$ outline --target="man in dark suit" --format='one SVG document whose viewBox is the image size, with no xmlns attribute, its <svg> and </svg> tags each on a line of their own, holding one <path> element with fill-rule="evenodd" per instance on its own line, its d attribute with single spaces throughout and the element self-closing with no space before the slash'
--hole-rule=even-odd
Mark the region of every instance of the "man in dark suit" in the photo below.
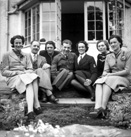
<svg viewBox="0 0 131 137">
<path fill-rule="evenodd" d="M 31 52 L 30 56 L 33 66 L 34 71 L 39 75 L 40 79 L 39 78 L 39 83 L 40 91 L 44 92 L 45 94 L 46 92 L 47 99 L 51 102 L 56 103 L 58 101 L 54 96 L 52 93 L 53 88 L 52 88 L 50 76 L 50 66 L 48 63 L 47 65 L 46 58 L 39 55 L 38 56 L 38 52 L 40 48 L 40 43 L 37 41 L 32 41 L 31 44 Z M 42 100 L 43 101 L 44 101 L 45 103 L 46 99 L 44 96 Z"/>
<path fill-rule="evenodd" d="M 53 58 L 58 54 L 60 54 L 58 53 L 60 52 L 55 50 L 56 46 L 55 48 L 55 43 L 52 41 L 47 41 L 45 44 L 45 50 L 41 50 L 39 54 L 44 57 L 46 58 L 47 62 L 47 63 L 51 65 Z"/>
<path fill-rule="evenodd" d="M 62 49 L 60 53 L 54 57 L 53 62 L 52 60 L 51 71 L 51 75 L 53 80 L 53 84 L 52 85 L 59 89 L 60 90 L 61 90 L 69 85 L 71 81 L 73 78 L 73 73 L 75 64 L 75 60 L 76 56 L 74 52 L 73 54 L 71 51 L 71 47 L 72 43 L 70 40 L 64 40 L 62 44 Z"/>
</svg>

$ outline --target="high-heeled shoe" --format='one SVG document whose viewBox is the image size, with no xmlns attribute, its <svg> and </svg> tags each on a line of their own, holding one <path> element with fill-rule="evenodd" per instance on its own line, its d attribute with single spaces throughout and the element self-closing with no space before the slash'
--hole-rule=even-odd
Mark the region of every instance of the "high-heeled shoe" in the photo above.
<svg viewBox="0 0 131 137">
<path fill-rule="evenodd" d="M 41 107 L 37 107 L 39 108 L 34 108 L 34 111 L 36 115 L 38 115 L 42 113 L 42 111 Z"/>
<path fill-rule="evenodd" d="M 101 107 L 97 109 L 93 109 L 95 110 L 89 113 L 89 117 L 94 118 L 99 118 L 103 116 L 103 108 Z"/>
</svg>

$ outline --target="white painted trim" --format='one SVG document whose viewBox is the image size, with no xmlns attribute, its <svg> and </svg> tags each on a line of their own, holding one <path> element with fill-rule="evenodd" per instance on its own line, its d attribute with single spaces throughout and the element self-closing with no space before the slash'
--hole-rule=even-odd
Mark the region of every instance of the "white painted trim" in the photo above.
<svg viewBox="0 0 131 137">
<path fill-rule="evenodd" d="M 88 28 L 87 23 L 87 2 L 84 2 L 84 29 L 85 27 L 84 32 L 84 38 L 86 42 L 87 40 L 87 28 L 88 30 L 87 26 Z"/>
<path fill-rule="evenodd" d="M 87 32 L 88 28 L 87 22 L 88 24 L 87 17 L 87 5 L 88 7 L 87 2 L 88 1 L 84 2 L 84 24 L 85 30 L 84 28 L 85 33 L 84 31 L 85 37 L 85 41 L 87 41 L 91 43 L 95 43 L 98 41 L 96 40 L 93 41 L 93 40 L 88 41 L 88 37 L 87 39 L 88 35 L 87 33 L 89 32 Z M 105 12 L 105 1 L 103 1 L 101 0 L 103 7 L 103 39 L 106 39 L 106 25 Z M 96 28 L 95 29 L 96 31 Z"/>
<path fill-rule="evenodd" d="M 106 18 L 105 15 L 106 17 L 105 4 L 106 4 L 105 1 L 102 1 L 103 9 L 103 39 L 106 40 Z"/>
<path fill-rule="evenodd" d="M 40 20 L 39 25 L 39 29 L 40 33 L 39 31 L 39 37 L 40 39 L 43 38 L 42 33 L 42 26 L 43 18 L 42 13 L 43 15 L 42 11 L 43 12 L 42 8 L 43 9 L 42 5 L 43 7 L 43 3 L 41 2 L 39 6 L 40 11 L 39 9 L 40 15 Z"/>
</svg>

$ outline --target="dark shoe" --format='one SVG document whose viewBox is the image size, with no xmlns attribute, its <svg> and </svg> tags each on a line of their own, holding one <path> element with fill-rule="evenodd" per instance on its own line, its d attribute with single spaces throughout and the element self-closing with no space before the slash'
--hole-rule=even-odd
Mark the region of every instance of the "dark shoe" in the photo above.
<svg viewBox="0 0 131 137">
<path fill-rule="evenodd" d="M 95 101 L 95 95 L 92 95 L 90 99 L 92 100 L 90 101 Z"/>
<path fill-rule="evenodd" d="M 103 108 L 99 107 L 101 108 L 95 109 L 94 110 L 94 111 L 89 113 L 89 117 L 94 118 L 99 118 L 103 116 Z"/>
<path fill-rule="evenodd" d="M 103 109 L 102 112 L 102 117 L 101 118 L 105 119 L 107 116 L 107 109 Z"/>
<path fill-rule="evenodd" d="M 52 103 L 57 103 L 58 102 L 58 98 L 57 100 L 54 95 L 50 95 L 49 97 L 48 95 L 48 101 Z"/>
<path fill-rule="evenodd" d="M 90 86 L 86 86 L 86 88 L 90 94 L 90 97 L 91 101 L 95 101 L 95 93 L 94 89 Z"/>
<path fill-rule="evenodd" d="M 41 107 L 37 107 L 39 108 L 34 108 L 34 111 L 36 115 L 38 115 L 42 113 L 42 111 Z"/>
<path fill-rule="evenodd" d="M 35 116 L 34 112 L 29 112 L 27 115 L 28 118 L 27 119 L 28 122 L 31 122 L 35 120 Z"/>
<path fill-rule="evenodd" d="M 43 97 L 40 101 L 46 103 L 47 101 L 47 97 Z"/>
</svg>

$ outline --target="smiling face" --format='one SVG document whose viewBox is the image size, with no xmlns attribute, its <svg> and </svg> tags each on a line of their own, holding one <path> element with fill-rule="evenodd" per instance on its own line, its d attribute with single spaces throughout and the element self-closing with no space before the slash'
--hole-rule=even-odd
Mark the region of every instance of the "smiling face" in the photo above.
<svg viewBox="0 0 131 137">
<path fill-rule="evenodd" d="M 86 49 L 85 45 L 83 44 L 85 43 L 79 43 L 78 46 L 78 51 L 80 55 L 81 53 L 81 55 L 85 53 Z"/>
<path fill-rule="evenodd" d="M 66 43 L 63 43 L 63 47 L 62 48 L 63 54 L 68 54 L 71 50 L 71 45 Z"/>
<path fill-rule="evenodd" d="M 120 47 L 121 43 L 116 39 L 118 38 L 112 38 L 111 40 L 110 38 L 110 43 L 111 49 L 115 52 L 116 52 L 120 50 Z"/>
<path fill-rule="evenodd" d="M 33 41 L 33 43 L 31 45 L 31 51 L 33 54 L 37 54 L 40 48 L 40 46 L 39 42 L 35 41 Z"/>
<path fill-rule="evenodd" d="M 16 38 L 14 41 L 14 49 L 17 51 L 21 51 L 21 50 L 23 47 L 22 39 L 20 39 Z"/>
<path fill-rule="evenodd" d="M 103 41 L 99 43 L 97 47 L 100 52 L 102 53 L 106 53 L 107 52 L 107 48 L 104 42 Z"/>
</svg>

